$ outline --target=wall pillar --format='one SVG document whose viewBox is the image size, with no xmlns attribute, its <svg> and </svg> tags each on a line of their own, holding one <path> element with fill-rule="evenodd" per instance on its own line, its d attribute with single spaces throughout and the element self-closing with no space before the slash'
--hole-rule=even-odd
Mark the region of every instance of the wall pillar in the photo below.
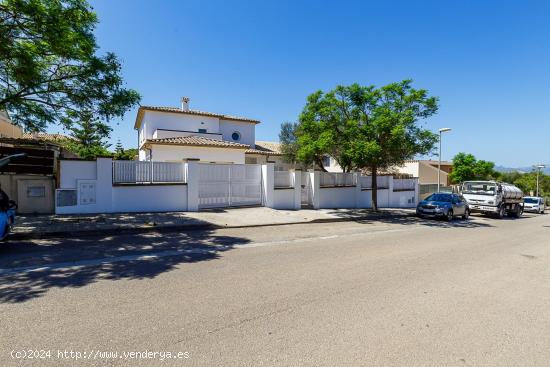
<svg viewBox="0 0 550 367">
<path fill-rule="evenodd" d="M 420 192 L 419 194 L 420 188 L 419 179 L 417 178 L 415 178 L 414 193 L 414 207 L 416 207 L 420 201 L 419 198 Z"/>
<path fill-rule="evenodd" d="M 200 168 L 198 160 L 192 159 L 188 159 L 188 163 L 185 163 L 186 167 L 187 176 L 187 194 L 188 196 L 187 201 L 188 207 L 187 211 L 196 212 L 199 210 L 199 182 Z"/>
<path fill-rule="evenodd" d="M 97 174 L 96 179 L 96 212 L 101 213 L 108 213 L 114 211 L 113 204 L 113 160 L 110 158 L 97 158 L 96 161 Z M 79 185 L 77 185 L 77 190 L 79 190 Z"/>
<path fill-rule="evenodd" d="M 262 183 L 263 205 L 270 208 L 274 208 L 274 163 L 265 163 L 267 164 L 262 164 L 261 168 L 262 176 Z"/>
<path fill-rule="evenodd" d="M 388 181 L 388 199 L 387 203 L 389 204 L 386 206 L 390 208 L 396 206 L 393 204 L 394 194 L 394 190 L 393 192 L 394 186 L 394 180 L 393 175 L 390 175 Z"/>
<path fill-rule="evenodd" d="M 302 181 L 301 183 L 302 174 L 301 170 L 297 170 L 295 169 L 293 173 L 294 185 L 294 209 L 296 210 L 300 210 L 301 208 L 301 187 Z"/>
<path fill-rule="evenodd" d="M 318 171 L 310 170 L 309 172 L 311 181 L 312 189 L 313 208 L 316 209 L 320 209 L 320 172 Z"/>
</svg>

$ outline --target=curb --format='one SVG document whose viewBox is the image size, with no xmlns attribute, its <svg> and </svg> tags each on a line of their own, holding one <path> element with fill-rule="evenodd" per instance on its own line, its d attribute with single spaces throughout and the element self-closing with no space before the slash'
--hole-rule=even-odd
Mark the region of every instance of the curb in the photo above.
<svg viewBox="0 0 550 367">
<path fill-rule="evenodd" d="M 366 220 L 376 220 L 385 217 L 415 217 L 414 213 L 391 213 L 383 212 L 366 216 L 343 218 L 328 218 L 282 223 L 269 223 L 245 225 L 222 225 L 211 223 L 200 223 L 176 225 L 164 226 L 154 226 L 130 228 L 117 228 L 95 229 L 76 231 L 49 231 L 41 232 L 13 233 L 9 234 L 7 240 L 23 240 L 53 238 L 70 237 L 86 237 L 95 236 L 99 234 L 107 236 L 114 235 L 121 235 L 147 233 L 151 232 L 170 233 L 181 231 L 190 231 L 203 230 L 248 228 L 269 227 L 306 224 L 349 222 L 356 222 Z"/>
</svg>

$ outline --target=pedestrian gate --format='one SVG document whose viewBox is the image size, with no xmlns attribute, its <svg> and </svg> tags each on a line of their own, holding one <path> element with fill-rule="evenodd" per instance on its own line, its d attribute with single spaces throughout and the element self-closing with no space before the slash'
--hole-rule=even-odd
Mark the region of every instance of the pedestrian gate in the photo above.
<svg viewBox="0 0 550 367">
<path fill-rule="evenodd" d="M 312 187 L 311 176 L 309 172 L 301 172 L 301 208 L 313 208 L 313 192 Z"/>
<path fill-rule="evenodd" d="M 243 206 L 262 205 L 262 182 L 261 165 L 255 164 L 203 164 L 202 162 L 199 166 L 199 209 L 238 206 Z"/>
</svg>

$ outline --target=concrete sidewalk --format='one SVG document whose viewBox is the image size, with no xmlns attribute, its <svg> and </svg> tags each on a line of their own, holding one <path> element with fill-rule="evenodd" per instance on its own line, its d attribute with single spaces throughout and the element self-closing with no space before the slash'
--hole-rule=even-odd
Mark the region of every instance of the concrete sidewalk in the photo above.
<svg viewBox="0 0 550 367">
<path fill-rule="evenodd" d="M 102 233 L 106 235 L 112 234 L 133 233 L 152 231 L 180 231 L 204 228 L 232 228 L 328 222 L 349 221 L 369 219 L 374 220 L 378 218 L 395 216 L 400 217 L 414 215 L 414 209 L 381 209 L 379 213 L 366 209 L 338 209 L 304 210 L 293 211 L 287 210 L 278 210 L 262 207 L 252 207 L 250 208 L 235 208 L 196 212 L 131 213 L 94 214 L 90 215 L 52 215 L 18 216 L 10 238 L 17 239 L 36 239 L 50 237 L 75 237 Z"/>
</svg>

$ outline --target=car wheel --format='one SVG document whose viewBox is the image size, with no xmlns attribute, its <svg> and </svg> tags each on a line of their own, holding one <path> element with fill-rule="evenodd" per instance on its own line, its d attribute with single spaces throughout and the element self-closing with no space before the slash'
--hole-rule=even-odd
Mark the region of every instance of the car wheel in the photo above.
<svg viewBox="0 0 550 367">
<path fill-rule="evenodd" d="M 469 209 L 466 208 L 464 213 L 462 217 L 465 221 L 466 220 L 469 218 Z"/>
<path fill-rule="evenodd" d="M 447 213 L 446 219 L 448 220 L 446 221 L 452 221 L 454 217 L 454 214 L 452 209 L 449 209 Z"/>
</svg>

